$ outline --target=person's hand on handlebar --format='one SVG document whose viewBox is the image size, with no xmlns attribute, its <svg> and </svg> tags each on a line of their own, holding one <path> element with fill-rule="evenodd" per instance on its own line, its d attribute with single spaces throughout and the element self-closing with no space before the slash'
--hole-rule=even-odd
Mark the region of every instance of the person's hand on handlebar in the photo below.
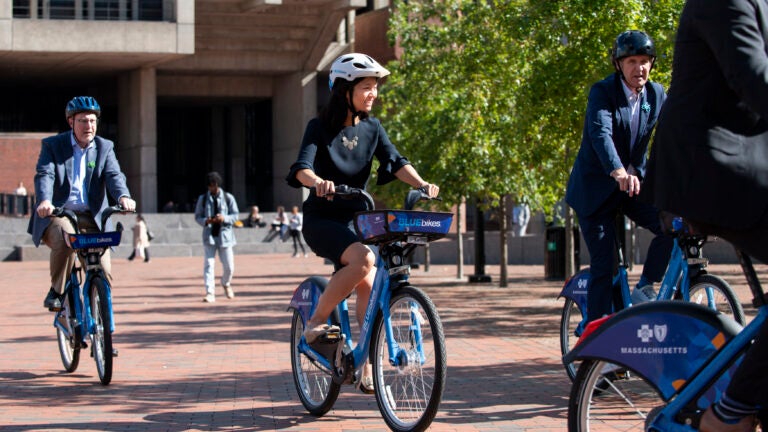
<svg viewBox="0 0 768 432">
<path fill-rule="evenodd" d="M 335 192 L 335 185 L 333 181 L 328 180 L 324 180 L 320 178 L 317 178 L 314 185 L 315 190 L 317 196 L 321 197 L 325 197 L 329 200 L 333 200 L 333 195 Z"/>
<path fill-rule="evenodd" d="M 437 185 L 429 183 L 425 183 L 418 188 L 421 189 L 431 198 L 434 198 L 438 196 L 440 188 Z"/>
<path fill-rule="evenodd" d="M 42 218 L 49 217 L 53 212 L 55 208 L 52 204 L 50 200 L 42 200 L 39 204 L 36 210 L 38 216 Z"/>
<path fill-rule="evenodd" d="M 615 170 L 610 174 L 618 184 L 620 190 L 627 193 L 630 197 L 640 194 L 640 179 L 634 173 L 633 169 L 632 172 L 627 172 L 623 167 Z"/>
<path fill-rule="evenodd" d="M 130 197 L 124 196 L 119 198 L 119 202 L 123 209 L 127 212 L 135 212 L 136 208 L 136 202 L 132 199 Z"/>
</svg>

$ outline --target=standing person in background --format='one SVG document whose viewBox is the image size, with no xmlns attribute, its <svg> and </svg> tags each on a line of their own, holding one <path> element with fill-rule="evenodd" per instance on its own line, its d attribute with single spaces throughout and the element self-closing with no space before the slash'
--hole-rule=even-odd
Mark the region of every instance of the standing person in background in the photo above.
<svg viewBox="0 0 768 432">
<path fill-rule="evenodd" d="M 612 312 L 614 302 L 612 282 L 616 244 L 615 219 L 620 212 L 657 235 L 651 242 L 641 277 L 633 293 L 633 299 L 655 298 L 652 283 L 661 281 L 671 254 L 674 239 L 663 234 L 656 208 L 637 199 L 645 175 L 648 144 L 666 96 L 662 86 L 649 80 L 651 70 L 656 59 L 655 43 L 644 32 L 633 30 L 621 33 L 614 42 L 611 58 L 616 72 L 592 86 L 589 94 L 581 144 L 567 185 L 566 200 L 577 214 L 581 230 L 590 255 L 591 278 L 587 298 L 587 321 L 592 321 Z"/>
<path fill-rule="evenodd" d="M 149 262 L 150 259 L 149 254 L 149 250 L 150 242 L 148 236 L 148 229 L 144 217 L 140 214 L 136 214 L 136 222 L 132 228 L 133 238 L 133 251 L 128 258 L 130 262 L 137 256 L 144 258 L 144 262 Z"/>
<path fill-rule="evenodd" d="M 527 203 L 523 202 L 519 202 L 513 209 L 512 215 L 513 235 L 516 237 L 520 237 L 526 235 L 527 227 L 530 220 L 530 208 Z"/>
<path fill-rule="evenodd" d="M 764 1 L 732 0 L 688 0 L 682 10 L 675 44 L 673 70 L 669 96 L 658 125 L 650 161 L 647 190 L 650 200 L 659 208 L 684 217 L 691 225 L 705 233 L 723 238 L 750 255 L 768 264 L 768 73 L 768 5 Z M 754 430 L 756 417 L 761 416 L 762 429 L 766 430 L 765 412 L 768 404 L 768 324 L 764 323 L 721 398 L 704 413 L 698 429 L 702 432 L 748 432 Z"/>
<path fill-rule="evenodd" d="M 74 228 L 67 218 L 50 217 L 56 207 L 63 207 L 76 212 L 79 228 L 84 232 L 110 231 L 113 227 L 110 220 L 105 228 L 101 226 L 101 213 L 109 206 L 107 194 L 119 203 L 125 211 L 135 211 L 136 202 L 131 199 L 125 176 L 121 170 L 115 154 L 113 142 L 96 135 L 101 109 L 97 101 L 90 96 L 78 96 L 69 101 L 65 109 L 65 116 L 71 130 L 42 140 L 42 145 L 36 168 L 35 188 L 37 207 L 31 216 L 28 231 L 32 235 L 35 246 L 45 243 L 51 250 L 49 263 L 51 280 L 51 287 L 44 301 L 44 307 L 53 311 L 60 310 L 62 296 L 67 278 L 76 260 L 76 253 L 66 245 L 62 232 L 74 232 Z M 110 250 L 107 249 L 101 259 L 102 269 L 111 280 Z"/>
<path fill-rule="evenodd" d="M 215 302 L 215 279 L 214 272 L 215 256 L 218 251 L 223 268 L 223 274 L 220 280 L 228 299 L 232 299 L 235 295 L 231 285 L 234 269 L 234 257 L 233 248 L 236 244 L 233 226 L 239 216 L 239 211 L 234 197 L 221 188 L 222 178 L 217 172 L 209 172 L 206 177 L 208 188 L 207 192 L 199 196 L 195 209 L 195 220 L 203 227 L 202 236 L 204 251 L 204 279 L 206 294 L 202 301 L 210 303 Z"/>
<path fill-rule="evenodd" d="M 301 248 L 302 255 L 307 258 L 307 254 L 302 243 L 301 238 L 302 224 L 303 218 L 299 210 L 298 206 L 293 206 L 291 214 L 289 217 L 289 229 L 290 235 L 293 240 L 293 248 L 294 250 L 293 257 L 299 257 L 297 245 Z"/>
<path fill-rule="evenodd" d="M 22 216 L 26 214 L 28 210 L 27 191 L 24 185 L 23 181 L 19 181 L 18 186 L 15 191 L 15 211 L 18 216 Z"/>
</svg>

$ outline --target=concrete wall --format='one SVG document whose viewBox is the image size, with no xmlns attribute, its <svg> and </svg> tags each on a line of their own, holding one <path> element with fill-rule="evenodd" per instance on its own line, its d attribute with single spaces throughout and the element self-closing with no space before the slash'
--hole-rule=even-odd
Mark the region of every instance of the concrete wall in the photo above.
<svg viewBox="0 0 768 432">
<path fill-rule="evenodd" d="M 195 222 L 192 213 L 176 213 L 172 214 L 144 214 L 150 228 L 157 235 L 151 247 L 152 257 L 171 256 L 202 256 L 201 239 L 201 227 Z M 27 218 L 6 217 L 0 216 L 0 260 L 48 260 L 48 251 L 47 247 L 36 248 L 32 245 L 31 238 L 26 232 Z M 545 246 L 545 232 L 534 224 L 533 234 L 521 237 L 508 237 L 509 264 L 542 265 L 546 257 Z M 292 243 L 275 241 L 267 243 L 263 242 L 269 227 L 236 229 L 237 244 L 236 254 L 292 253 Z M 451 264 L 457 262 L 456 234 L 451 234 L 445 238 L 430 244 L 430 262 L 437 264 Z M 704 254 L 712 263 L 737 263 L 732 247 L 724 241 L 715 241 L 705 245 Z M 485 256 L 487 265 L 498 265 L 500 252 L 498 231 L 488 231 L 485 237 Z M 130 231 L 135 219 L 132 215 L 117 215 L 114 220 L 122 222 L 127 231 L 122 245 L 116 248 L 115 256 L 126 257 L 130 254 L 132 237 Z M 648 231 L 641 229 L 637 233 L 636 263 L 643 263 L 651 235 Z M 464 264 L 471 265 L 475 264 L 474 235 L 470 232 L 464 236 Z M 589 265 L 589 254 L 583 246 L 579 257 L 582 267 Z M 415 255 L 416 262 L 424 262 L 424 252 L 421 248 Z M 262 213 L 265 221 L 271 221 L 275 213 Z M 241 218 L 245 218 L 248 214 L 242 213 Z"/>
</svg>

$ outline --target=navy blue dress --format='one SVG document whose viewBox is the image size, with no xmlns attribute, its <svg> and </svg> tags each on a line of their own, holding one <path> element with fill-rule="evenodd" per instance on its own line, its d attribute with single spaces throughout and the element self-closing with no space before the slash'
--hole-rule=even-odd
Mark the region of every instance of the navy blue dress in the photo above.
<svg viewBox="0 0 768 432">
<path fill-rule="evenodd" d="M 395 179 L 394 173 L 410 162 L 400 154 L 391 142 L 381 124 L 377 119 L 369 117 L 361 121 L 355 126 L 345 127 L 340 133 L 333 135 L 327 132 L 318 117 L 312 120 L 307 125 L 297 160 L 291 167 L 286 179 L 289 185 L 298 188 L 303 186 L 296 178 L 296 173 L 302 169 L 310 169 L 322 179 L 332 181 L 337 185 L 343 184 L 358 188 L 365 188 L 369 179 L 374 156 L 379 162 L 377 185 L 386 184 Z M 304 222 L 302 232 L 307 243 L 317 255 L 331 260 L 339 269 L 341 256 L 348 246 L 359 241 L 352 224 L 355 212 L 366 210 L 363 201 L 335 199 L 331 201 L 311 193 L 303 204 Z"/>
</svg>

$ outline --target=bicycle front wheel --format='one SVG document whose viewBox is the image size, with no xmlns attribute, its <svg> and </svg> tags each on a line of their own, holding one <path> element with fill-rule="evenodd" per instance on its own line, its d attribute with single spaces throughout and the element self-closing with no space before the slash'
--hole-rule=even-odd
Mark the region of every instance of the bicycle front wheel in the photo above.
<svg viewBox="0 0 768 432">
<path fill-rule="evenodd" d="M 746 320 L 744 314 L 743 308 L 731 286 L 724 280 L 717 276 L 709 274 L 700 274 L 690 281 L 690 301 L 708 307 L 714 306 L 717 311 L 731 317 L 742 326 L 746 326 Z"/>
<path fill-rule="evenodd" d="M 65 305 L 64 309 L 57 313 L 57 319 L 62 320 L 64 325 L 72 330 L 69 334 L 57 326 L 57 338 L 59 351 L 62 363 L 66 372 L 72 373 L 78 368 L 80 355 L 80 347 L 79 342 L 82 337 L 79 326 L 74 327 L 70 324 L 74 322 L 71 315 L 75 313 L 75 303 L 68 289 L 67 293 L 62 301 Z"/>
<path fill-rule="evenodd" d="M 397 289 L 390 303 L 391 326 L 394 345 L 398 348 L 395 358 L 395 364 L 391 364 L 386 332 L 386 323 L 381 313 L 375 321 L 371 350 L 371 356 L 374 378 L 375 395 L 379 409 L 387 425 L 394 431 L 422 431 L 430 425 L 436 414 L 443 394 L 447 370 L 445 342 L 441 322 L 434 304 L 422 291 L 414 287 L 409 286 Z"/>
<path fill-rule="evenodd" d="M 103 385 L 107 385 L 111 382 L 113 371 L 113 356 L 112 335 L 111 330 L 112 326 L 109 302 L 109 293 L 107 285 L 100 275 L 92 278 L 90 286 L 90 302 L 92 319 L 94 324 L 93 332 L 91 336 L 92 345 L 91 347 L 93 356 L 96 363 L 99 379 Z"/>
<path fill-rule="evenodd" d="M 572 350 L 579 338 L 576 334 L 577 329 L 583 318 L 582 314 L 577 303 L 570 298 L 566 298 L 565 303 L 562 310 L 560 328 L 560 337 L 561 353 L 563 356 Z M 570 380 L 573 381 L 580 362 L 575 360 L 575 362 L 564 364 L 566 372 Z"/>
<path fill-rule="evenodd" d="M 568 415 L 568 432 L 620 431 L 645 430 L 646 422 L 653 415 L 652 411 L 656 408 L 663 407 L 666 403 L 651 384 L 632 371 L 604 361 L 594 360 L 583 360 L 580 366 L 571 390 Z"/>
<path fill-rule="evenodd" d="M 315 416 L 321 416 L 327 413 L 333 406 L 338 397 L 341 385 L 333 381 L 332 372 L 323 367 L 304 354 L 299 351 L 299 343 L 302 337 L 304 329 L 304 324 L 298 311 L 294 311 L 291 329 L 291 356 L 292 372 L 296 389 L 302 403 L 309 413 Z"/>
</svg>

